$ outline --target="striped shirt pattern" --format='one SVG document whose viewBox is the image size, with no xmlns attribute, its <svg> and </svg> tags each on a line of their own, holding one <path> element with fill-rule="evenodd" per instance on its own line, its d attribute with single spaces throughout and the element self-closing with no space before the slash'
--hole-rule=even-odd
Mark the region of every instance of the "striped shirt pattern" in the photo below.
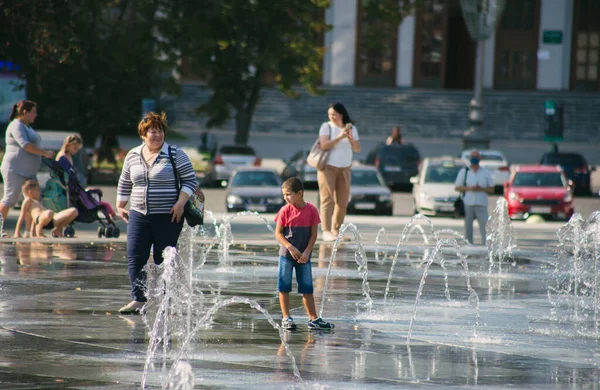
<svg viewBox="0 0 600 390">
<path fill-rule="evenodd" d="M 146 165 L 141 154 L 143 144 L 129 151 L 125 159 L 117 190 L 117 201 L 130 201 L 130 208 L 143 214 L 152 214 L 169 213 L 179 196 L 178 186 L 181 185 L 181 191 L 191 195 L 197 186 L 197 181 L 193 167 L 187 154 L 177 147 L 171 147 L 180 183 L 177 182 L 169 155 L 169 145 L 165 142 L 157 157 L 150 167 Z"/>
</svg>

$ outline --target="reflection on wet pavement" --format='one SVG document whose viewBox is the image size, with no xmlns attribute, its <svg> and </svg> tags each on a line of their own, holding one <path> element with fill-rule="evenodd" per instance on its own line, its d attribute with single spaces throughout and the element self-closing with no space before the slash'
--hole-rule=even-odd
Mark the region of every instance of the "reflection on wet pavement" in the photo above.
<svg viewBox="0 0 600 390">
<path fill-rule="evenodd" d="M 405 343 L 423 268 L 421 253 L 407 251 L 400 254 L 391 282 L 387 303 L 383 301 L 394 246 L 379 262 L 367 248 L 369 285 L 374 309 L 365 311 L 362 280 L 353 257 L 356 246 L 344 243 L 334 260 L 322 315 L 337 325 L 333 333 L 308 332 L 300 295 L 291 293 L 291 309 L 300 330 L 283 334 L 296 360 L 303 383 L 296 379 L 279 335 L 261 313 L 245 305 L 227 306 L 217 312 L 211 325 L 196 334 L 186 360 L 194 372 L 196 386 L 203 388 L 343 388 L 378 389 L 432 385 L 438 387 L 464 386 L 534 388 L 597 388 L 600 377 L 598 338 L 559 334 L 549 318 L 550 308 L 547 297 L 547 279 L 550 266 L 545 259 L 521 258 L 501 276 L 489 274 L 485 256 L 470 255 L 468 259 L 472 286 L 480 298 L 481 326 L 473 333 L 475 315 L 457 258 L 446 253 L 445 270 L 435 261 L 431 266 L 421 297 L 410 345 Z M 139 389 L 148 346 L 148 329 L 141 316 L 119 316 L 117 310 L 130 296 L 125 244 L 93 244 L 22 243 L 0 245 L 0 339 L 0 388 Z M 276 289 L 277 261 L 276 246 L 231 245 L 227 269 L 220 268 L 218 252 L 212 252 L 204 266 L 194 271 L 193 279 L 197 289 L 203 292 L 207 307 L 232 296 L 252 298 L 279 321 L 280 315 Z M 319 243 L 314 251 L 313 268 L 316 302 L 320 302 L 333 245 Z M 149 388 L 159 388 L 172 363 L 158 358 L 150 365 Z M 168 349 L 175 351 L 180 340 L 173 340 Z"/>
</svg>

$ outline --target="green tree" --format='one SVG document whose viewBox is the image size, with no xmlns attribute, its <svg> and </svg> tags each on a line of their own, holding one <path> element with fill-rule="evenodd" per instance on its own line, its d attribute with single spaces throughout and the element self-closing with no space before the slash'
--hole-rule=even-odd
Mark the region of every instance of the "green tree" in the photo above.
<svg viewBox="0 0 600 390">
<path fill-rule="evenodd" d="M 21 0 L 2 5 L 0 18 L 3 34 L 1 39 L 0 58 L 13 61 L 21 66 L 21 75 L 27 82 L 27 96 L 38 103 L 40 115 L 35 127 L 42 128 L 69 129 L 80 131 L 88 143 L 100 134 L 121 132 L 125 129 L 134 136 L 141 109 L 141 99 L 158 93 L 161 62 L 156 60 L 158 56 L 154 23 L 158 2 L 146 0 L 82 0 L 75 2 L 63 0 Z"/>
<path fill-rule="evenodd" d="M 235 143 L 247 143 L 251 122 L 263 87 L 274 85 L 287 96 L 296 97 L 299 93 L 292 87 L 299 84 L 312 94 L 320 93 L 317 88 L 321 81 L 321 67 L 324 49 L 316 37 L 327 29 L 323 19 L 317 17 L 329 4 L 330 0 L 206 0 L 200 4 L 187 0 L 164 2 L 163 18 L 158 25 L 166 43 L 162 49 L 174 60 L 178 60 L 180 64 L 178 71 L 184 74 L 188 72 L 205 80 L 212 93 L 208 102 L 198 107 L 197 112 L 208 117 L 207 127 L 221 126 L 233 116 L 236 124 Z"/>
</svg>

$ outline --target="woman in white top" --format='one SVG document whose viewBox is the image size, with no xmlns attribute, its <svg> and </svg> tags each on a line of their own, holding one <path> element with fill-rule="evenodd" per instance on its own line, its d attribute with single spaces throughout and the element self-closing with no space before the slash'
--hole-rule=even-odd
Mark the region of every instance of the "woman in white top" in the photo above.
<svg viewBox="0 0 600 390">
<path fill-rule="evenodd" d="M 329 106 L 328 113 L 329 121 L 322 124 L 319 133 L 320 145 L 323 150 L 330 150 L 326 168 L 317 172 L 320 200 L 320 211 L 322 223 L 323 241 L 334 241 L 339 233 L 339 228 L 343 224 L 350 195 L 351 173 L 351 166 L 354 152 L 359 153 L 361 148 L 357 129 L 352 124 L 346 108 L 339 102 Z"/>
</svg>

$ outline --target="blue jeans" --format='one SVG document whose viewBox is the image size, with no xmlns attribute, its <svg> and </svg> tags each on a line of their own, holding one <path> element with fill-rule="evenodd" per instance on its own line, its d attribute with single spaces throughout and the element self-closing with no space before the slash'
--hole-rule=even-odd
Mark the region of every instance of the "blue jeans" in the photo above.
<svg viewBox="0 0 600 390">
<path fill-rule="evenodd" d="M 181 231 L 183 226 L 183 217 L 179 223 L 171 222 L 172 214 L 155 214 L 145 215 L 134 210 L 130 210 L 128 226 L 127 227 L 127 246 L 128 266 L 132 289 L 132 299 L 139 302 L 145 302 L 146 298 L 143 290 L 141 286 L 145 284 L 146 276 L 142 269 L 146 264 L 149 258 L 151 246 L 154 245 L 153 253 L 154 263 L 160 265 L 163 261 L 162 253 L 164 249 L 169 246 L 176 246 Z"/>
<path fill-rule="evenodd" d="M 279 292 L 291 292 L 292 288 L 292 272 L 295 267 L 296 271 L 296 278 L 298 286 L 298 293 L 305 294 L 313 294 L 312 269 L 310 260 L 306 263 L 298 263 L 297 261 L 288 258 L 284 256 L 280 256 L 279 261 L 278 283 L 277 287 Z"/>
</svg>

